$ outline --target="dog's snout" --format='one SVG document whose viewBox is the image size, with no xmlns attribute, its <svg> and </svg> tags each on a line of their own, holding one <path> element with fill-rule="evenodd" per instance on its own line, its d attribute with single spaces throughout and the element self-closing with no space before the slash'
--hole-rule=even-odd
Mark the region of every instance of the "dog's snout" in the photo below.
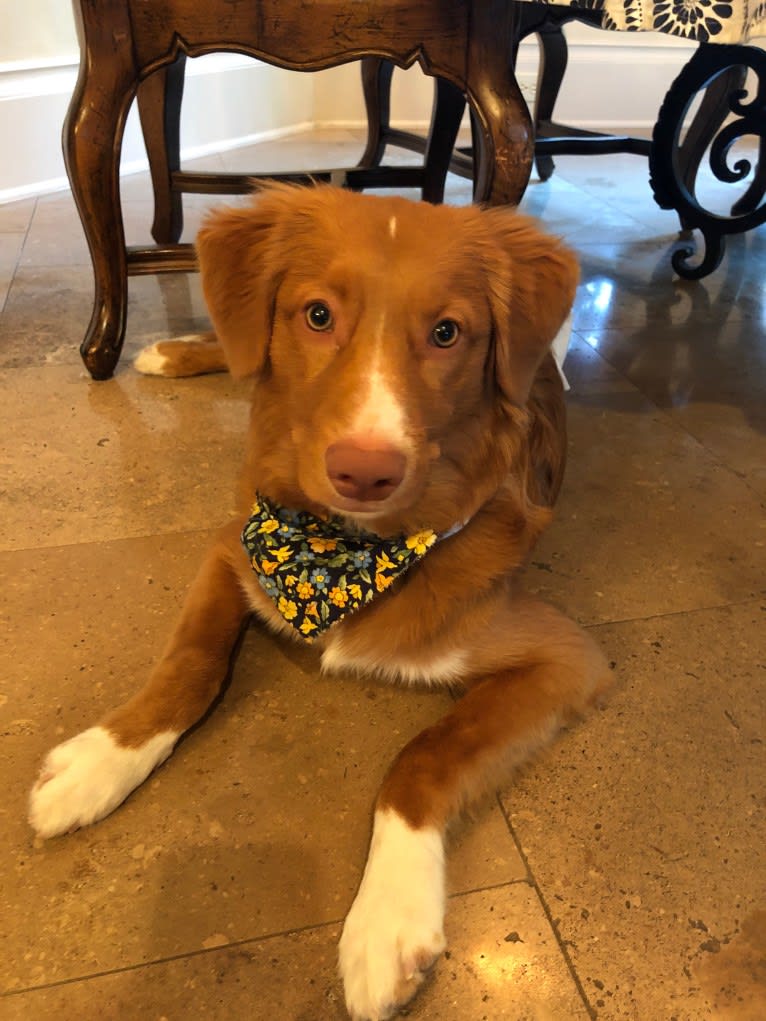
<svg viewBox="0 0 766 1021">
<path fill-rule="evenodd" d="M 327 449 L 325 457 L 327 474 L 337 493 L 343 497 L 363 502 L 382 501 L 392 494 L 403 481 L 406 469 L 406 456 L 394 447 L 366 448 L 353 441 L 344 441 L 333 444 Z"/>
</svg>

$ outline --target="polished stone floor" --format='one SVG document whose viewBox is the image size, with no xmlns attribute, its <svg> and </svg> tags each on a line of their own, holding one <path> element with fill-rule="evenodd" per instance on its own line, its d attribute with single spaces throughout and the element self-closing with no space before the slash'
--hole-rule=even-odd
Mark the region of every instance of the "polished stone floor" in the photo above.
<svg viewBox="0 0 766 1021">
<path fill-rule="evenodd" d="M 92 282 L 86 248 L 70 196 L 61 194 L 0 208 L 0 447 L 2 462 L 0 533 L 0 766 L 5 794 L 0 805 L 1 1019 L 333 1021 L 345 1017 L 334 962 L 339 926 L 360 878 L 375 789 L 398 747 L 445 708 L 445 696 L 320 677 L 312 653 L 249 631 L 227 694 L 213 714 L 124 806 L 97 826 L 46 843 L 35 839 L 25 819 L 27 791 L 47 747 L 87 726 L 138 686 L 162 646 L 209 535 L 227 516 L 241 451 L 247 389 L 223 376 L 172 382 L 137 376 L 129 357 L 148 341 L 201 327 L 206 320 L 196 277 L 132 279 L 126 355 L 113 381 L 93 384 L 84 373 L 76 351 L 91 310 Z M 454 836 L 450 868 L 449 953 L 407 1016 L 438 1021 L 702 1021 L 755 1021 L 766 1016 L 766 513 L 766 233 L 733 240 L 721 269 L 701 283 L 679 282 L 668 263 L 678 233 L 674 215 L 654 207 L 641 158 L 562 158 L 551 182 L 531 184 L 523 206 L 573 243 L 583 263 L 569 359 L 570 461 L 560 512 L 527 568 L 529 583 L 589 627 L 615 665 L 620 684 L 608 706 L 568 732 Z M 358 137 L 339 133 L 281 141 L 207 162 L 234 169 L 352 161 L 359 151 Z M 126 220 L 131 241 L 146 239 L 152 204 L 144 176 L 124 181 Z M 206 201 L 197 197 L 187 207 L 190 234 Z M 467 201 L 466 182 L 452 181 L 450 200 Z"/>
</svg>

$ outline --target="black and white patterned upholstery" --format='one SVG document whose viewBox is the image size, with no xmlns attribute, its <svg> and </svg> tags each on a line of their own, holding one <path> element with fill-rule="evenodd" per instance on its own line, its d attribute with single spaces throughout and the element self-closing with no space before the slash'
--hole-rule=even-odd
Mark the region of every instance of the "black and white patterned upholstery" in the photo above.
<svg viewBox="0 0 766 1021">
<path fill-rule="evenodd" d="M 733 0 L 726 2 L 719 0 L 571 0 L 552 4 L 601 12 L 603 28 L 624 31 L 658 31 L 702 43 L 744 43 L 758 36 L 766 36 L 766 0 Z"/>
</svg>

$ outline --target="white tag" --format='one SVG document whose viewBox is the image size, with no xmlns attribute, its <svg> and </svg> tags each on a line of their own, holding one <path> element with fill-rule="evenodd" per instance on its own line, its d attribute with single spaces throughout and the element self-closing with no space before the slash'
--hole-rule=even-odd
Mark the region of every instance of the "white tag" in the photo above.
<svg viewBox="0 0 766 1021">
<path fill-rule="evenodd" d="M 565 392 L 571 388 L 563 371 L 563 366 L 568 350 L 571 338 L 572 328 L 572 314 L 571 311 L 555 338 L 551 346 L 551 350 L 559 372 Z"/>
</svg>

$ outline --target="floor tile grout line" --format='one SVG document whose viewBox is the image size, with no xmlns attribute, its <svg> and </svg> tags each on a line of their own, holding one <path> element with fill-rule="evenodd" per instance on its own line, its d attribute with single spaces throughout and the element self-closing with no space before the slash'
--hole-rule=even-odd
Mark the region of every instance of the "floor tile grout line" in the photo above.
<svg viewBox="0 0 766 1021">
<path fill-rule="evenodd" d="M 39 201 L 39 197 L 35 197 L 32 208 L 27 222 L 26 229 L 22 232 L 23 236 L 19 249 L 18 255 L 12 270 L 9 285 L 0 310 L 0 317 L 5 313 L 22 260 L 26 244 L 30 233 L 33 220 L 37 211 Z"/>
<path fill-rule="evenodd" d="M 597 1018 L 597 1012 L 591 1004 L 582 982 L 572 960 L 565 942 L 562 938 L 554 919 L 547 900 L 530 864 L 528 857 L 525 853 L 501 798 L 498 793 L 497 801 L 509 832 L 529 876 L 529 884 L 536 893 L 543 911 L 556 941 L 567 968 L 589 1017 L 593 1021 Z"/>
<path fill-rule="evenodd" d="M 529 876 L 519 877 L 520 878 L 506 880 L 465 890 L 456 891 L 448 895 L 448 901 L 458 900 L 464 897 L 482 893 L 491 892 L 520 885 L 532 886 Z"/>
<path fill-rule="evenodd" d="M 608 366 L 624 381 L 645 399 L 662 417 L 664 422 L 680 433 L 694 441 L 720 469 L 726 471 L 744 485 L 759 501 L 763 501 L 763 495 L 753 488 L 748 479 L 721 458 L 720 454 L 709 447 L 707 443 L 688 428 L 679 418 L 673 407 L 665 408 L 660 405 L 610 359 L 605 352 L 598 348 L 592 348 L 585 335 L 611 330 L 619 332 L 616 327 L 601 327 L 591 330 L 578 327 L 572 329 L 572 335 L 592 349 L 595 355 Z"/>
<path fill-rule="evenodd" d="M 601 327 L 594 329 L 579 327 L 573 327 L 572 334 L 579 342 L 585 345 L 605 365 L 615 373 L 619 380 L 625 383 L 644 399 L 665 422 L 676 430 L 690 436 L 692 435 L 674 418 L 669 410 L 660 405 L 623 371 L 598 347 L 593 345 L 588 341 L 587 336 L 610 329 L 609 327 Z M 571 390 L 573 396 L 577 396 L 577 384 L 573 383 Z M 696 437 L 692 437 L 702 448 L 706 449 Z M 618 332 L 616 328 L 611 328 Z"/>
<path fill-rule="evenodd" d="M 761 593 L 755 593 L 744 598 L 698 607 L 692 607 L 633 617 L 606 620 L 589 623 L 581 623 L 580 627 L 587 630 L 609 626 L 653 621 L 714 611 L 745 606 L 751 603 L 762 602 L 766 595 L 766 590 Z"/>
<path fill-rule="evenodd" d="M 227 522 L 204 527 L 164 532 L 148 532 L 139 534 L 87 540 L 48 546 L 37 546 L 0 549 L 0 556 L 28 553 L 63 551 L 90 545 L 94 546 L 111 544 L 118 542 L 127 542 L 151 540 L 163 540 L 169 538 L 180 538 L 198 535 L 207 535 L 213 538 Z M 204 554 L 204 549 L 199 551 Z"/>
<path fill-rule="evenodd" d="M 59 980 L 3 991 L 0 995 L 0 999 L 9 999 L 13 997 L 124 974 L 147 968 L 208 955 L 224 950 L 262 943 L 277 938 L 288 938 L 306 933 L 317 932 L 342 925 L 344 918 L 338 918 L 322 922 L 265 933 L 259 936 L 246 937 L 212 947 L 195 949 L 116 968 L 82 974 Z M 481 893 L 490 892 L 519 885 L 533 886 L 528 877 L 522 877 L 484 886 L 454 892 L 448 895 L 448 901 L 458 900 L 465 897 Z"/>
<path fill-rule="evenodd" d="M 619 201 L 609 197 L 600 196 L 598 201 L 612 211 L 626 217 L 635 224 L 641 226 L 645 225 L 640 216 L 626 209 Z M 673 211 L 666 210 L 657 203 L 651 185 L 648 157 L 638 156 L 638 159 L 646 160 L 646 187 L 648 195 L 653 204 L 652 209 L 653 213 L 662 213 L 669 212 L 672 217 Z M 586 186 L 586 182 L 580 182 L 567 177 L 566 170 L 558 169 L 560 179 L 570 187 L 575 188 L 582 194 L 590 198 L 592 197 L 592 189 Z M 681 229 L 679 222 L 678 232 L 680 235 Z"/>
<path fill-rule="evenodd" d="M 18 989 L 6 990 L 0 993 L 0 999 L 9 999 L 16 996 L 52 989 L 128 973 L 147 968 L 208 955 L 225 950 L 234 949 L 253 944 L 262 943 L 275 938 L 284 938 L 311 932 L 317 932 L 339 925 L 342 920 L 332 920 L 322 923 L 315 923 L 280 931 L 270 932 L 260 936 L 248 937 L 211 947 L 200 948 L 115 968 L 80 975 Z"/>
</svg>

